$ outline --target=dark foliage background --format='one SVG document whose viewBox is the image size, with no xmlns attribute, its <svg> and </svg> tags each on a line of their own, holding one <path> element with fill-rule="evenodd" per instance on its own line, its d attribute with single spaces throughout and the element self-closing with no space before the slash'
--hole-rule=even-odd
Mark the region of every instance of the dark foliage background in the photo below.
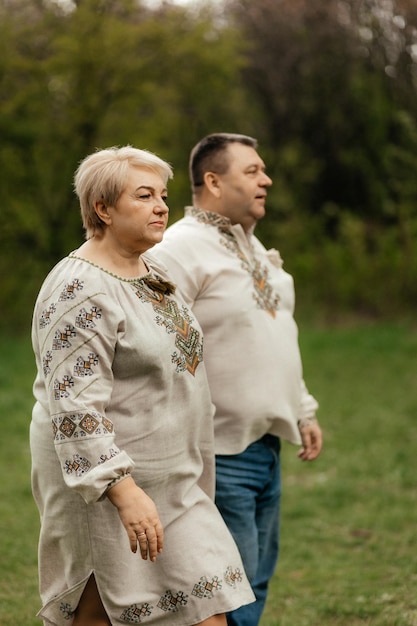
<svg viewBox="0 0 417 626">
<path fill-rule="evenodd" d="M 37 0 L 0 0 L 0 218 L 1 328 L 27 332 L 37 291 L 47 271 L 56 261 L 78 245 L 83 237 L 78 206 L 72 190 L 72 177 L 79 161 L 93 149 L 128 143 L 155 151 L 174 165 L 175 178 L 170 187 L 171 220 L 178 219 L 189 200 L 187 165 L 190 148 L 206 133 L 225 130 L 255 135 L 274 182 L 269 196 L 267 217 L 259 224 L 257 233 L 269 247 L 278 247 L 297 284 L 299 315 L 331 323 L 353 318 L 401 318 L 411 316 L 417 301 L 417 183 L 417 9 L 413 0 L 256 0 L 227 0 L 222 4 L 192 3 L 185 8 L 166 2 L 152 8 L 137 0 L 64 0 L 57 2 Z"/>
</svg>

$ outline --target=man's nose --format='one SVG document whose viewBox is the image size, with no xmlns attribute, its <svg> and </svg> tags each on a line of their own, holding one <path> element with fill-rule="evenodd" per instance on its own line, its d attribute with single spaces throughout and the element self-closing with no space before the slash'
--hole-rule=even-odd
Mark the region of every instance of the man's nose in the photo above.
<svg viewBox="0 0 417 626">
<path fill-rule="evenodd" d="M 264 186 L 270 186 L 273 184 L 272 180 L 267 174 L 263 172 L 263 175 L 261 185 Z"/>
</svg>

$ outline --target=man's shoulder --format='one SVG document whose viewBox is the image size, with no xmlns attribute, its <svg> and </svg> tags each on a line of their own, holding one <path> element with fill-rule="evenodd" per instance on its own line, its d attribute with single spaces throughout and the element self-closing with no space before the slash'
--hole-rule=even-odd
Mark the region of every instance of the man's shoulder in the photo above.
<svg viewBox="0 0 417 626">
<path fill-rule="evenodd" d="M 204 239 L 208 241 L 216 235 L 218 229 L 208 228 L 206 223 L 200 221 L 191 215 L 185 215 L 184 217 L 171 224 L 164 233 L 163 242 L 174 240 L 177 242 L 186 242 L 190 243 L 200 241 Z"/>
</svg>

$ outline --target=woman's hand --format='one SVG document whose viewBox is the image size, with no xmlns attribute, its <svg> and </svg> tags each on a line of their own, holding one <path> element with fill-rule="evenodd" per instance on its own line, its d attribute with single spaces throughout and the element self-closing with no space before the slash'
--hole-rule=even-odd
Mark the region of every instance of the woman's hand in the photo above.
<svg viewBox="0 0 417 626">
<path fill-rule="evenodd" d="M 142 489 L 137 486 L 132 477 L 129 476 L 117 483 L 107 491 L 107 496 L 112 503 L 118 510 L 119 515 L 128 536 L 132 552 L 136 553 L 138 543 L 142 558 L 145 560 L 149 557 L 151 561 L 155 562 L 158 553 L 162 552 L 163 546 L 163 528 L 155 505 L 153 501 Z"/>
</svg>

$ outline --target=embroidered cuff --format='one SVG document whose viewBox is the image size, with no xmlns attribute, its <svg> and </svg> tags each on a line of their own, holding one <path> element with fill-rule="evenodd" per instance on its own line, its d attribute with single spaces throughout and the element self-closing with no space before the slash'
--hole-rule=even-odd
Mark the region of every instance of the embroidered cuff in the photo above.
<svg viewBox="0 0 417 626">
<path fill-rule="evenodd" d="M 127 472 L 122 474 L 121 475 L 116 477 L 108 483 L 105 493 L 106 494 L 109 489 L 118 483 L 126 478 L 131 476 L 131 472 Z"/>
<path fill-rule="evenodd" d="M 297 424 L 300 431 L 305 428 L 308 427 L 313 424 L 317 424 L 318 422 L 317 418 L 314 416 L 307 416 L 309 417 L 305 417 L 298 420 Z"/>
</svg>

